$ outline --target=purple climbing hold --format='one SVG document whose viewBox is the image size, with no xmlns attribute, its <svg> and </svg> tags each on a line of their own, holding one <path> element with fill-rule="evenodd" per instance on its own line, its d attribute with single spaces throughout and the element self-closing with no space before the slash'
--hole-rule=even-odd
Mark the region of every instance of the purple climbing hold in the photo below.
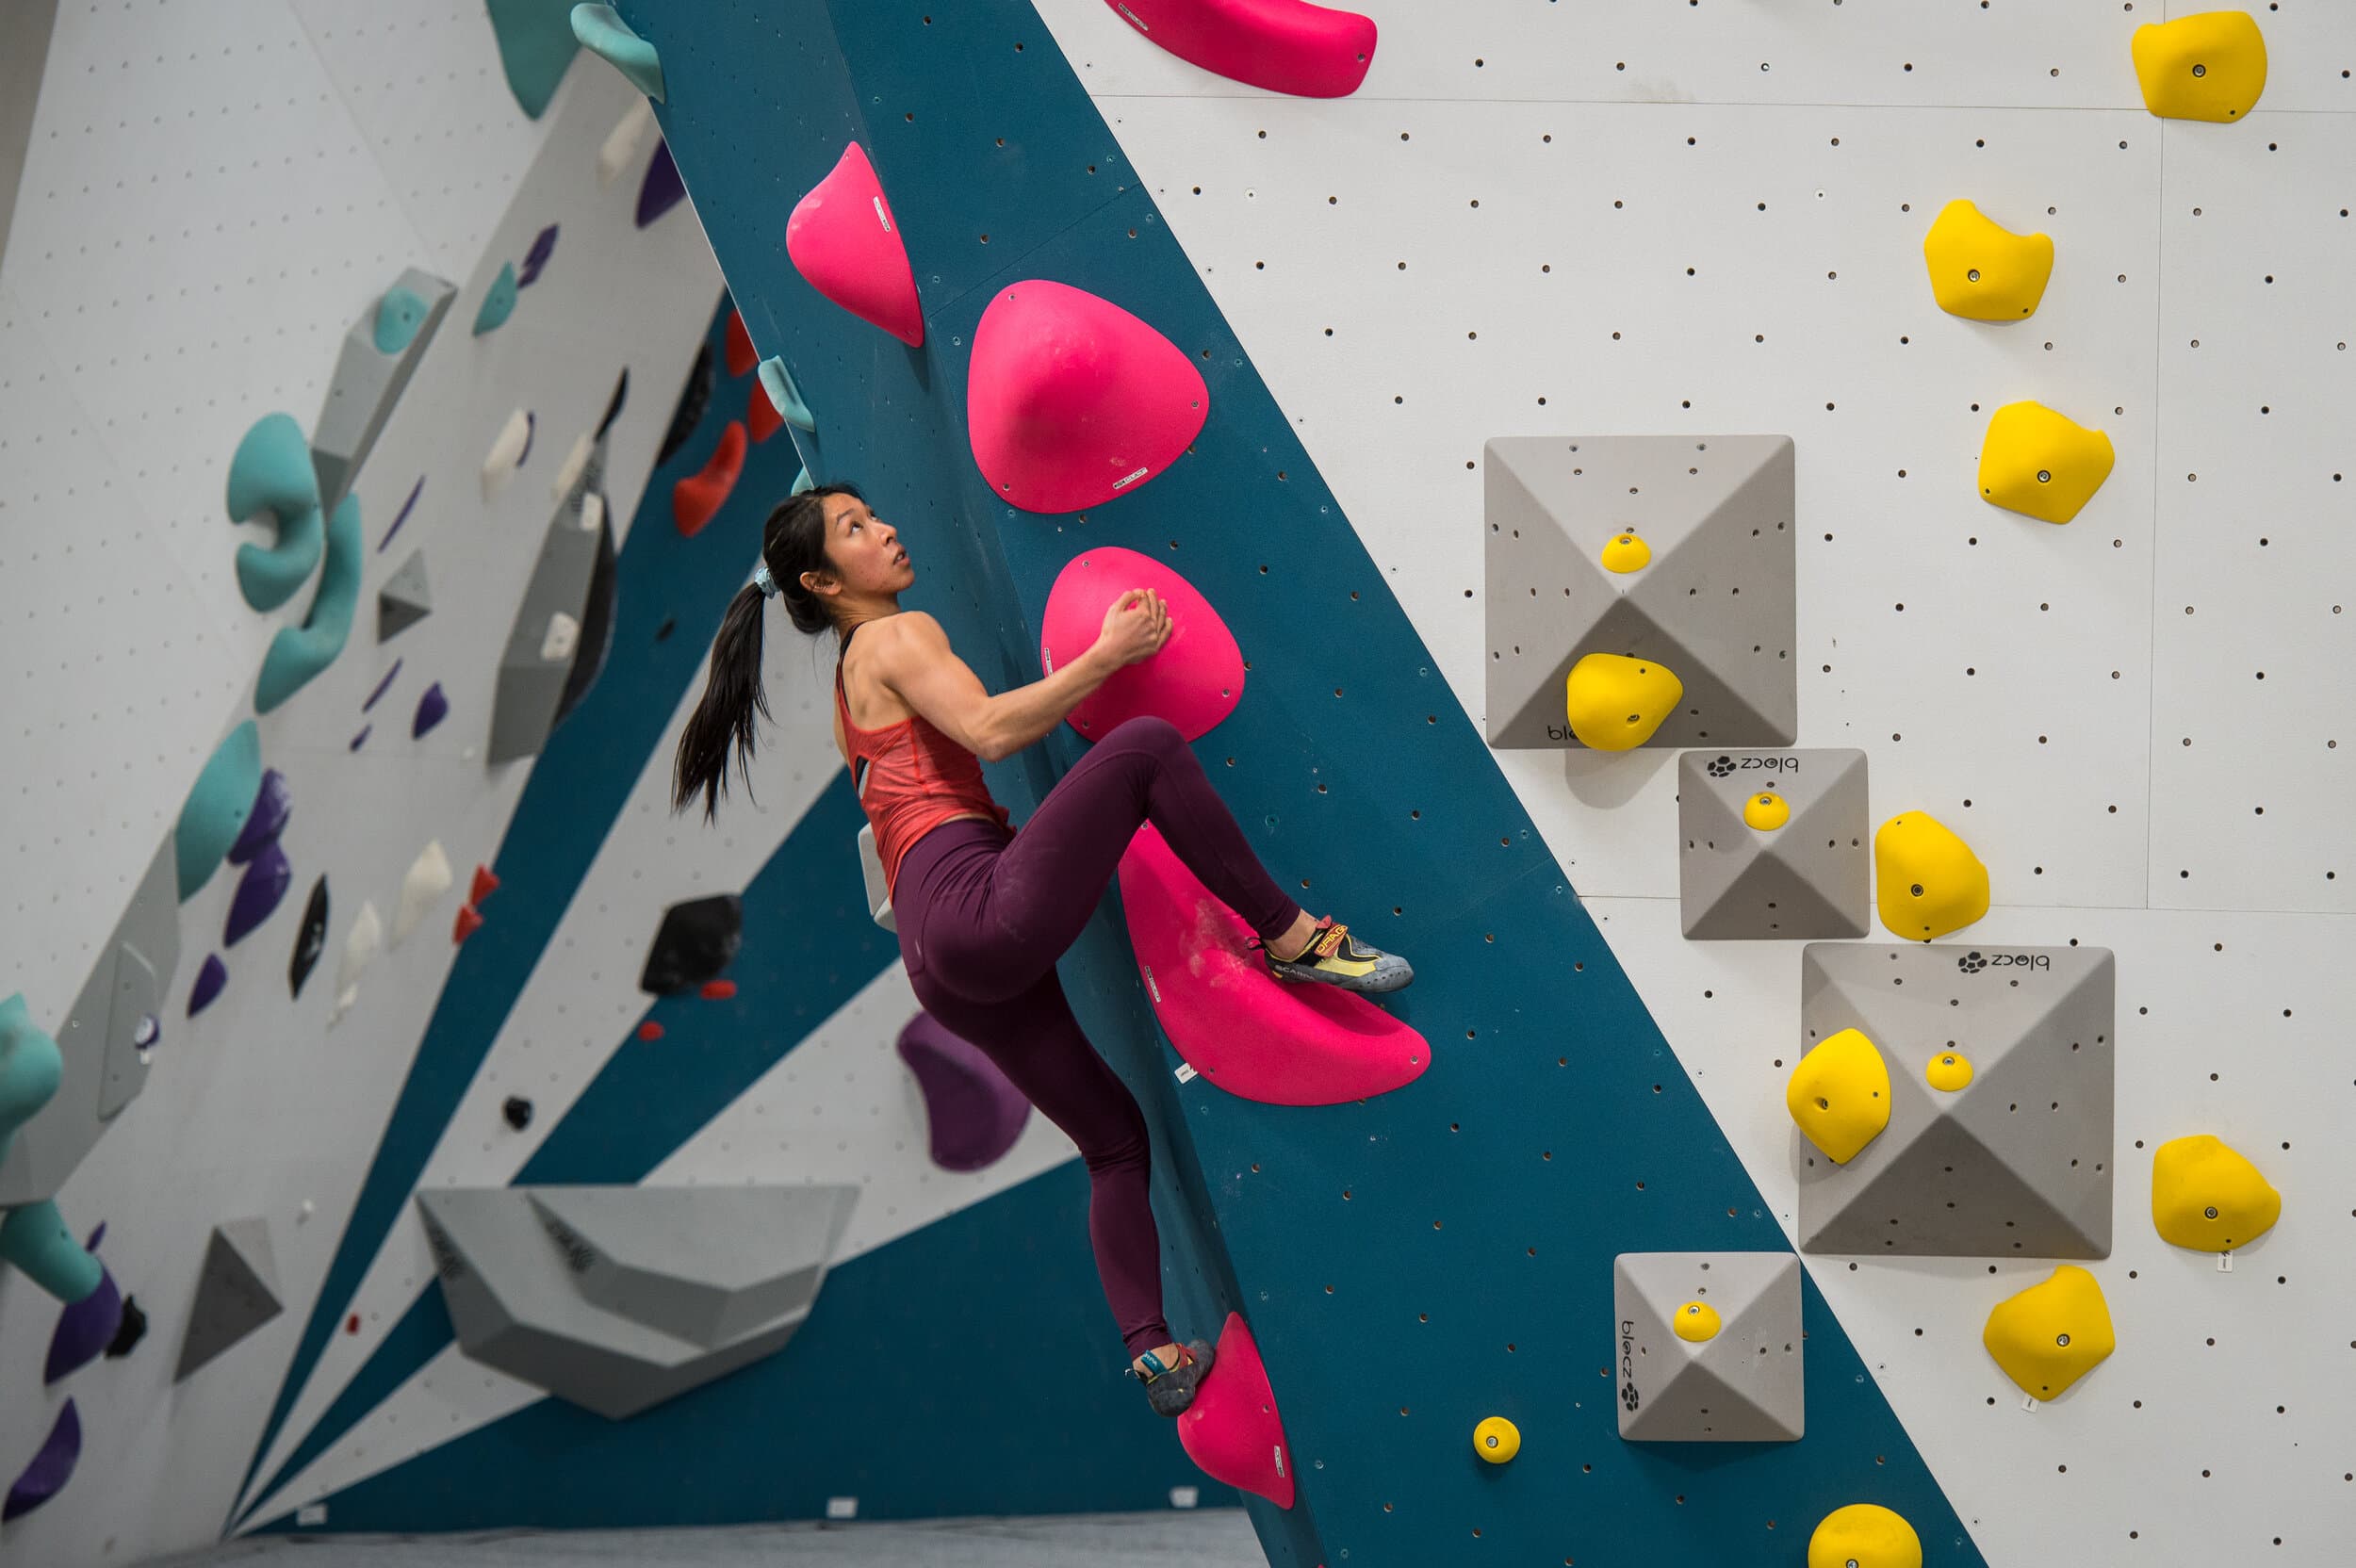
<svg viewBox="0 0 2356 1568">
<path fill-rule="evenodd" d="M 224 932 L 224 944 L 233 947 L 270 917 L 285 895 L 291 882 L 292 868 L 281 846 L 274 841 L 265 846 L 248 866 L 233 899 Z"/>
<path fill-rule="evenodd" d="M 367 725 L 348 743 L 348 750 L 355 752 L 359 749 L 372 732 L 372 725 Z"/>
<path fill-rule="evenodd" d="M 264 769 L 254 799 L 240 833 L 227 853 L 227 861 L 234 865 L 243 865 L 280 836 L 291 812 L 291 792 L 285 776 L 273 769 Z"/>
<path fill-rule="evenodd" d="M 643 229 L 655 221 L 685 197 L 686 192 L 682 180 L 666 142 L 659 146 L 644 177 L 638 198 L 635 218 L 636 226 Z"/>
<path fill-rule="evenodd" d="M 407 519 L 421 492 L 425 476 L 420 475 L 391 526 L 376 548 L 380 554 L 391 542 Z"/>
<path fill-rule="evenodd" d="M 401 658 L 397 658 L 393 666 L 387 671 L 364 703 L 363 708 L 364 714 L 371 710 L 384 695 L 399 674 L 403 662 Z"/>
<path fill-rule="evenodd" d="M 0 1505 L 0 1523 L 13 1520 L 49 1502 L 71 1479 L 80 1456 L 82 1433 L 75 1402 L 67 1398 L 49 1434 L 7 1494 L 5 1503 Z"/>
<path fill-rule="evenodd" d="M 955 1034 L 925 1012 L 919 1012 L 900 1032 L 897 1050 L 914 1076 L 926 1106 L 932 1159 L 942 1168 L 958 1172 L 979 1170 L 1002 1157 L 1020 1137 L 1030 1109 L 1029 1102 L 980 1049 Z"/>
<path fill-rule="evenodd" d="M 536 429 L 536 416 L 527 409 L 526 414 L 527 427 L 523 445 L 515 459 L 515 466 L 520 466 L 528 460 Z"/>
<path fill-rule="evenodd" d="M 225 986 L 227 973 L 224 964 L 219 956 L 207 954 L 191 987 L 187 1010 L 190 1018 L 200 1013 L 215 1000 Z"/>
<path fill-rule="evenodd" d="M 419 699 L 413 723 L 413 739 L 422 737 L 441 723 L 449 712 L 449 703 L 437 681 L 428 687 Z"/>
<path fill-rule="evenodd" d="M 103 1265 L 99 1288 L 84 1299 L 63 1307 L 50 1343 L 44 1372 L 44 1384 L 51 1384 L 100 1357 L 117 1334 L 123 1314 L 123 1300 L 116 1282 Z"/>
<path fill-rule="evenodd" d="M 539 232 L 524 259 L 516 280 L 518 288 L 530 286 L 537 278 L 553 253 L 559 234 L 559 224 L 551 223 Z"/>
</svg>

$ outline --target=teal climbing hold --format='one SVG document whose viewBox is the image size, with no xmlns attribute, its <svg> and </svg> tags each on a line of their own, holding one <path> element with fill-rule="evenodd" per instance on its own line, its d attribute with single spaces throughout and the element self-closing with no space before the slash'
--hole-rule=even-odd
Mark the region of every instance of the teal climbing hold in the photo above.
<svg viewBox="0 0 2356 1568">
<path fill-rule="evenodd" d="M 549 104 L 579 45 L 570 24 L 571 0 L 487 0 L 486 7 L 509 88 L 528 119 L 538 120 Z"/>
<path fill-rule="evenodd" d="M 428 302 L 414 290 L 397 285 L 388 289 L 379 303 L 373 333 L 374 346 L 379 353 L 393 355 L 402 352 L 415 338 L 429 314 Z"/>
<path fill-rule="evenodd" d="M 21 992 L 0 1002 L 0 1163 L 5 1163 L 15 1132 L 55 1096 L 62 1077 L 62 1055 L 54 1039 L 35 1025 Z"/>
<path fill-rule="evenodd" d="M 816 433 L 814 417 L 802 399 L 781 357 L 774 356 L 760 363 L 758 369 L 760 383 L 773 406 L 785 420 L 808 432 Z"/>
<path fill-rule="evenodd" d="M 311 608 L 302 628 L 285 627 L 278 631 L 265 658 L 256 691 L 256 711 L 270 713 L 335 660 L 348 639 L 361 588 L 363 539 L 358 497 L 347 496 L 328 526 L 325 563 Z"/>
<path fill-rule="evenodd" d="M 11 1209 L 0 1220 L 0 1262 L 11 1264 L 50 1295 L 68 1304 L 83 1300 L 97 1291 L 106 1275 L 102 1264 L 73 1234 L 52 1199 Z"/>
<path fill-rule="evenodd" d="M 666 102 L 663 68 L 654 46 L 637 35 L 609 4 L 576 4 L 570 14 L 573 34 L 579 42 L 614 66 L 634 86 L 657 103 Z"/>
<path fill-rule="evenodd" d="M 178 896 L 183 903 L 205 883 L 237 838 L 260 789 L 262 769 L 258 730 L 253 720 L 246 720 L 225 737 L 198 776 L 178 817 L 174 837 Z"/>
<path fill-rule="evenodd" d="M 807 466 L 803 466 L 800 470 L 790 491 L 790 496 L 798 496 L 815 488 L 815 483 Z"/>
<path fill-rule="evenodd" d="M 472 334 L 478 336 L 490 333 L 504 323 L 515 309 L 518 292 L 518 285 L 515 265 L 511 262 L 503 265 L 483 300 L 473 323 Z"/>
<path fill-rule="evenodd" d="M 276 542 L 268 547 L 250 543 L 240 546 L 236 565 L 241 593 L 251 608 L 263 612 L 282 605 L 309 576 L 320 558 L 322 532 L 319 489 L 307 437 L 292 416 L 282 412 L 267 415 L 251 426 L 233 455 L 226 490 L 226 508 L 232 522 L 243 522 L 267 510 L 275 516 Z"/>
</svg>

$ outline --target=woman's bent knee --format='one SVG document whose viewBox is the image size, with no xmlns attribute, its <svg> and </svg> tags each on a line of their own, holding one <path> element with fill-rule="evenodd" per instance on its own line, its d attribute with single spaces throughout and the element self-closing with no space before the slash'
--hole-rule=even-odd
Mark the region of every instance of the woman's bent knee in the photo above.
<svg viewBox="0 0 2356 1568">
<path fill-rule="evenodd" d="M 1099 746 L 1119 745 L 1163 753 L 1172 746 L 1185 745 L 1185 736 L 1171 721 L 1155 714 L 1139 714 L 1123 721 L 1107 733 Z"/>
</svg>

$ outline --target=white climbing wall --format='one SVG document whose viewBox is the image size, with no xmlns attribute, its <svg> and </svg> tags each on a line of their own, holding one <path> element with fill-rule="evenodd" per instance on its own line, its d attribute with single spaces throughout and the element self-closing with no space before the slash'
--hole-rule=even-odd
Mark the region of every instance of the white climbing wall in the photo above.
<svg viewBox="0 0 2356 1568">
<path fill-rule="evenodd" d="M 2311 2 L 2254 8 L 2272 62 L 2257 111 L 2234 126 L 2160 122 L 2143 110 L 2128 48 L 2135 26 L 2210 7 L 2096 0 L 1630 4 L 1367 1 L 1383 35 L 1364 88 L 1346 101 L 1284 100 L 1204 74 L 1150 46 L 1100 0 L 1038 0 L 1039 8 L 1476 724 L 1483 718 L 1481 447 L 1492 435 L 1785 433 L 1797 443 L 1801 743 L 1870 752 L 1873 820 L 1924 808 L 1967 836 L 1992 872 L 1995 906 L 1959 943 L 2107 945 L 2119 954 L 2118 1245 L 2098 1266 L 2120 1348 L 2074 1391 L 2031 1413 L 1978 1344 L 1988 1307 L 2049 1272 L 2045 1263 L 1809 1258 L 1807 1264 L 1989 1562 L 2342 1562 L 2356 1512 L 2356 1161 L 2344 1134 L 2356 1100 L 2345 951 L 2355 932 L 2356 547 L 2348 391 L 2356 217 L 2356 9 Z M 1797 943 L 1688 943 L 1679 937 L 1674 752 L 1496 754 L 1677 1053 L 1788 1233 L 1797 1192 L 1782 1086 L 1800 1041 Z M 2283 1220 L 2228 1271 L 2160 1243 L 2148 1221 L 2151 1148 L 2212 1131 L 2254 1159 L 2284 1195 Z M 2060 529 L 1983 505 L 1973 477 L 1989 413 L 2027 398 L 2111 433 L 2118 467 L 2085 512 Z M 1997 327 L 1948 318 L 1931 301 L 1921 238 L 1956 196 L 2058 248 L 2052 284 L 2033 318 Z"/>
</svg>

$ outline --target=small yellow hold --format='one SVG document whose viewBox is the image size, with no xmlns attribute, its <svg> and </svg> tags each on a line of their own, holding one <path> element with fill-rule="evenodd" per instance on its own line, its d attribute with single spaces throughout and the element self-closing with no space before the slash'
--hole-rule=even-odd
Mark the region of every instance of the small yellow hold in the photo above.
<svg viewBox="0 0 2356 1568">
<path fill-rule="evenodd" d="M 1677 1338 L 1692 1343 L 1704 1343 L 1715 1337 L 1722 1328 L 1721 1316 L 1712 1306 L 1704 1301 L 1692 1300 L 1677 1308 L 1671 1326 Z"/>
<path fill-rule="evenodd" d="M 1846 1164 L 1886 1128 L 1890 1118 L 1890 1084 L 1886 1065 L 1874 1043 L 1858 1029 L 1845 1028 L 1823 1040 L 1802 1056 L 1787 1083 L 1787 1107 L 1803 1135 L 1836 1164 Z"/>
<path fill-rule="evenodd" d="M 2151 1204 L 2154 1226 L 2163 1239 L 2174 1246 L 2222 1253 L 2251 1241 L 2273 1226 L 2281 1214 L 2282 1197 L 2249 1159 L 2212 1135 L 2201 1135 L 2173 1139 L 2154 1151 Z"/>
<path fill-rule="evenodd" d="M 1809 1540 L 1807 1568 L 1922 1568 L 1922 1551 L 1917 1533 L 1904 1517 L 1877 1504 L 1852 1504 L 1834 1511 L 1821 1522 Z"/>
<path fill-rule="evenodd" d="M 1483 1460 L 1494 1464 L 1505 1464 L 1517 1455 L 1521 1441 L 1518 1429 L 1510 1420 L 1500 1416 L 1490 1416 L 1477 1424 L 1474 1435 L 1476 1452 Z"/>
<path fill-rule="evenodd" d="M 1905 939 L 1927 941 L 1972 923 L 1987 913 L 1991 897 L 1988 870 L 1961 838 L 1927 813 L 1913 810 L 1892 818 L 1878 829 L 1873 842 L 1878 916 L 1887 929 Z"/>
<path fill-rule="evenodd" d="M 2054 1398 L 2111 1354 L 2117 1344 L 2105 1299 L 2093 1274 L 2079 1266 L 2067 1265 L 2058 1266 L 2048 1280 L 2010 1297 L 1993 1308 L 1984 1329 L 1983 1343 L 1999 1365 L 2024 1393 L 2039 1400 Z"/>
<path fill-rule="evenodd" d="M 2131 39 L 2132 56 L 2147 109 L 2155 116 L 2220 122 L 2237 121 L 2252 108 L 2264 90 L 2267 71 L 2266 49 L 2258 24 L 2247 12 L 2219 10 L 2185 16 L 2169 22 L 2139 25 Z"/>
<path fill-rule="evenodd" d="M 1761 792 L 1749 797 L 1744 804 L 1743 815 L 1746 825 L 1755 830 L 1771 831 L 1782 827 L 1790 818 L 1790 806 L 1781 796 L 1771 792 Z"/>
<path fill-rule="evenodd" d="M 1607 571 L 1622 574 L 1638 572 L 1649 564 L 1651 555 L 1648 546 L 1631 531 L 1624 531 L 1607 543 L 1601 554 L 1601 564 Z"/>
<path fill-rule="evenodd" d="M 2102 485 L 2115 464 L 2115 450 L 2106 433 L 2082 426 L 2067 416 L 2032 400 L 2006 404 L 1995 412 L 1985 434 L 1978 473 L 1981 495 L 1988 503 L 2055 524 L 2069 523 Z"/>
<path fill-rule="evenodd" d="M 2035 313 L 2050 279 L 2055 252 L 2051 237 L 2041 233 L 2020 235 L 2006 229 L 1982 214 L 1972 201 L 1959 198 L 1947 203 L 1924 237 L 1923 246 L 1936 302 L 1946 312 L 1965 318 L 1987 321 L 2015 321 Z"/>
<path fill-rule="evenodd" d="M 1949 1092 L 1959 1091 L 1972 1081 L 1974 1070 L 1969 1057 L 1955 1052 L 1943 1052 L 1932 1057 L 1926 1070 L 1927 1081 L 1933 1088 Z"/>
<path fill-rule="evenodd" d="M 1589 653 L 1579 660 L 1566 677 L 1566 716 L 1574 735 L 1587 746 L 1607 752 L 1632 749 L 1648 740 L 1676 708 L 1685 690 L 1679 678 L 1657 662 L 1607 653 Z"/>
</svg>

